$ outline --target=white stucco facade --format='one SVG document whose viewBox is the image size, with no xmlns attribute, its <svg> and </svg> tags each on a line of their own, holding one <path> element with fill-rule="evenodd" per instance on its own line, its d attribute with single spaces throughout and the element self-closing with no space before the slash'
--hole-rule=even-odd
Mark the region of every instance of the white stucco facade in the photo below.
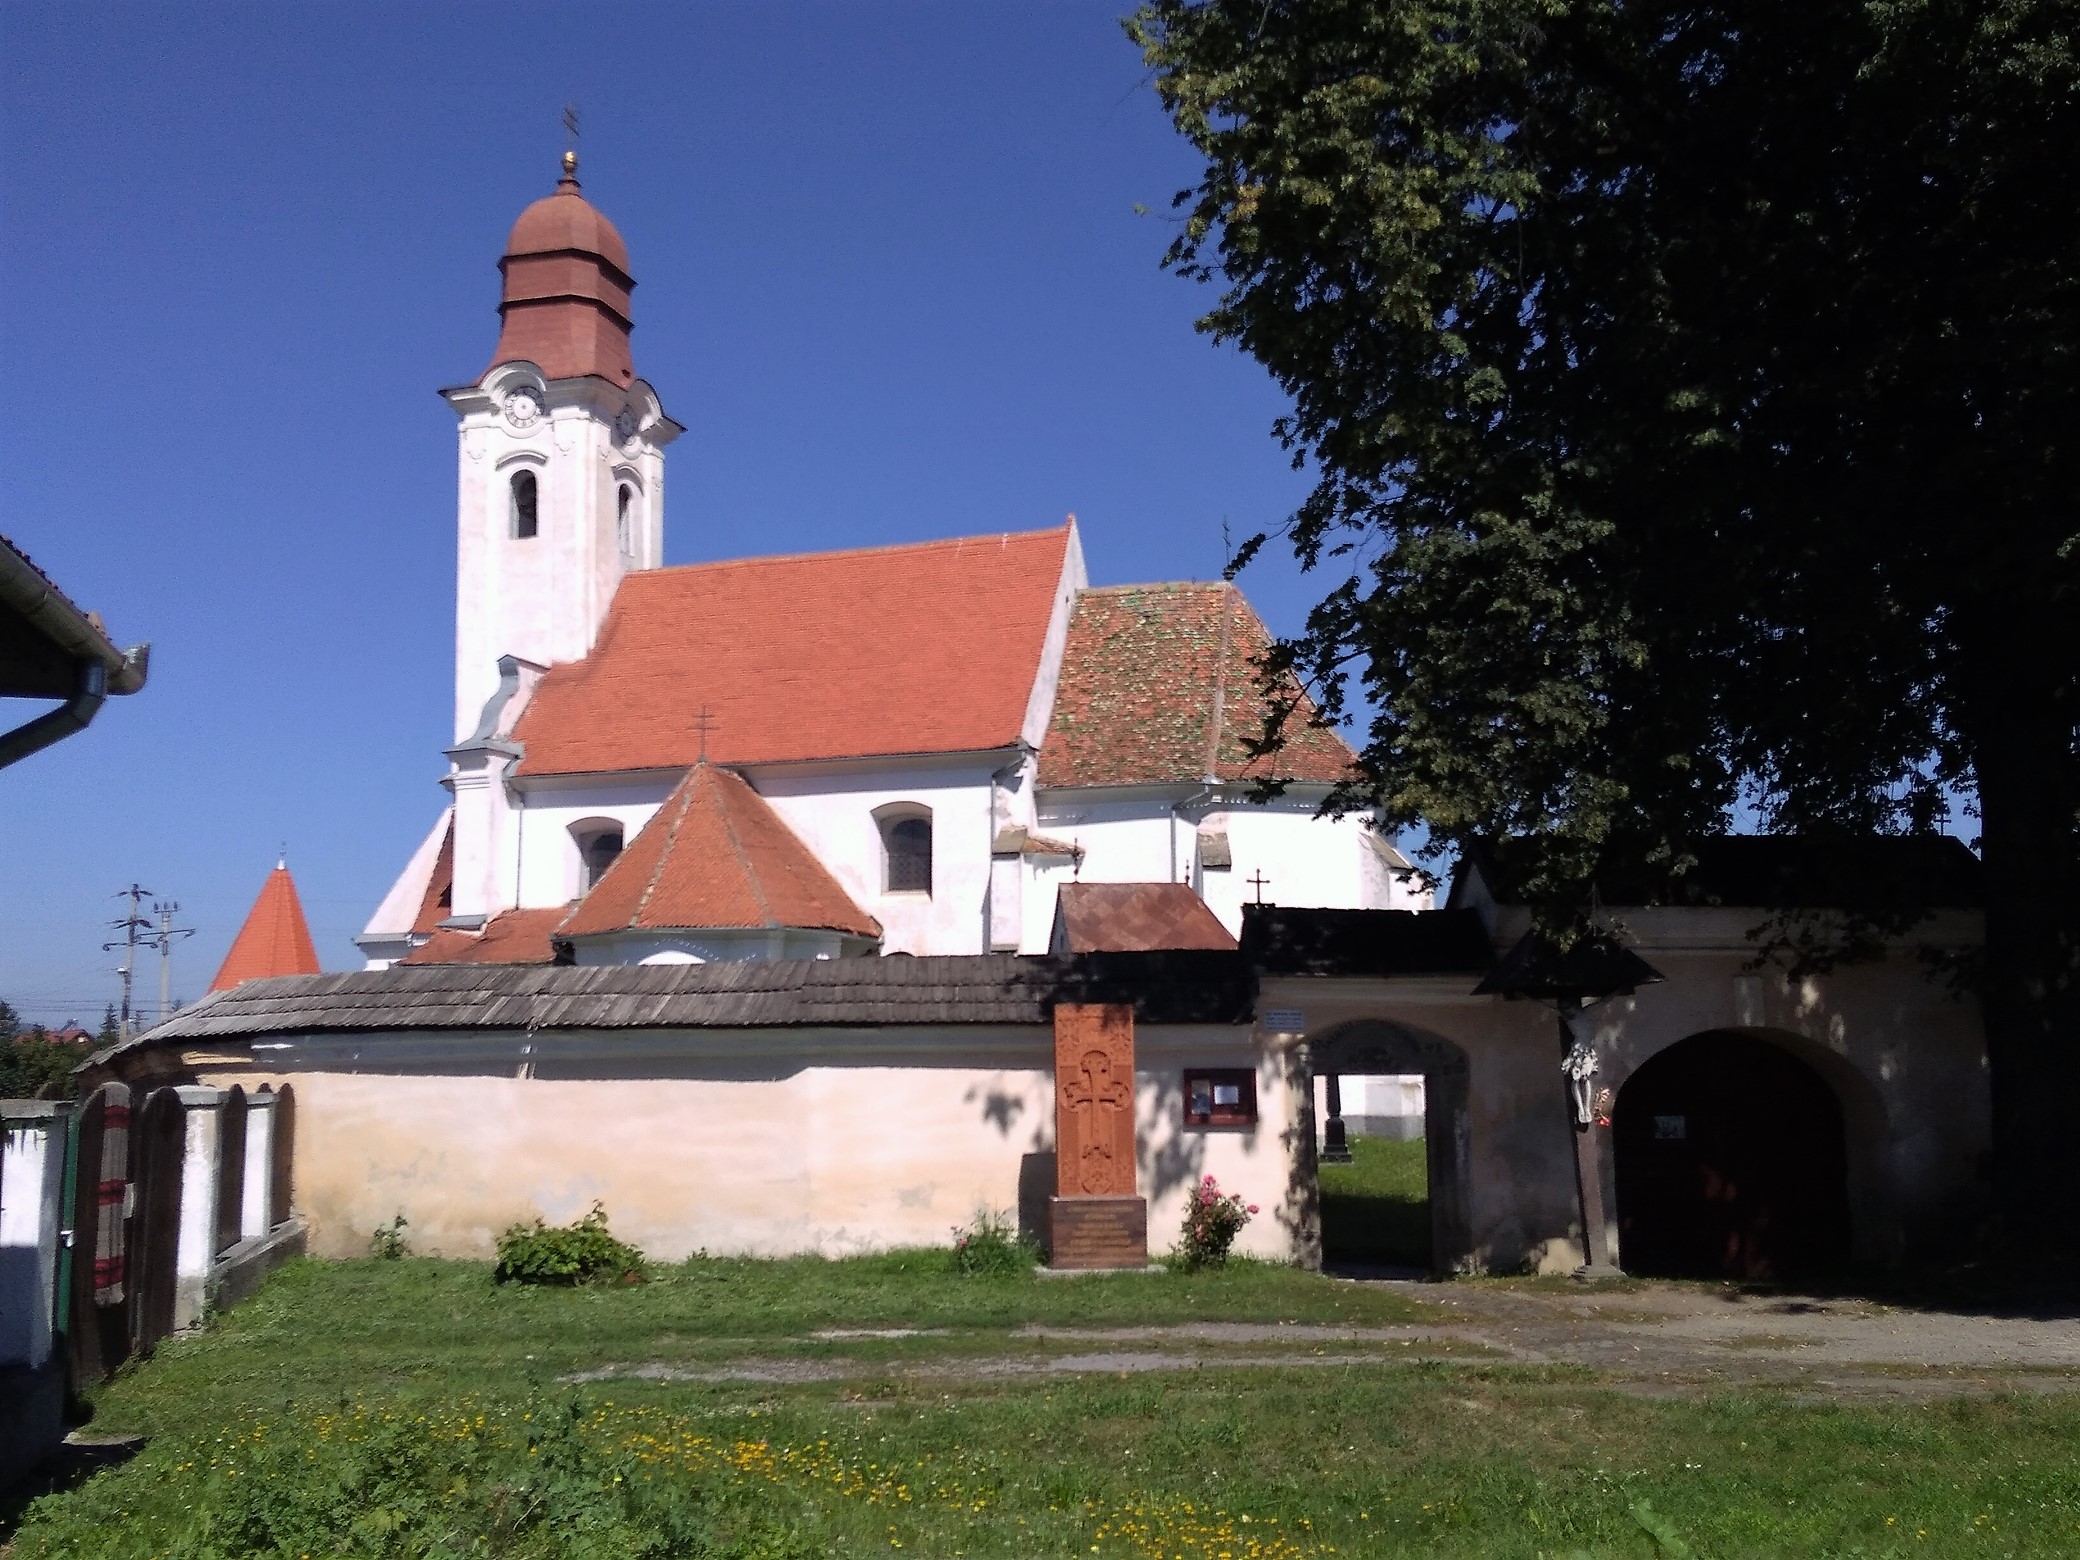
<svg viewBox="0 0 2080 1560">
<path fill-rule="evenodd" d="M 458 573 L 455 734 L 458 743 L 475 730 L 480 713 L 498 684 L 498 657 L 512 654 L 546 667 L 578 659 L 590 650 L 619 582 L 629 571 L 659 567 L 663 558 L 664 448 L 684 430 L 664 414 L 655 392 L 639 379 L 625 390 L 600 377 L 548 380 L 532 363 L 516 362 L 495 366 L 479 383 L 442 392 L 458 415 Z M 535 479 L 535 535 L 517 535 L 513 483 L 523 472 Z"/>
</svg>

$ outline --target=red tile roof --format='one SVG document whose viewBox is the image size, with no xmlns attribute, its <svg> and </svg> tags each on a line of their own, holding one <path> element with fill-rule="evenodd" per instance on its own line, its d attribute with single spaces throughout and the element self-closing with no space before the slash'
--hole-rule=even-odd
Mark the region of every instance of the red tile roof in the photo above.
<svg viewBox="0 0 2080 1560">
<path fill-rule="evenodd" d="M 1083 590 L 1079 595 L 1070 627 L 1052 723 L 1040 756 L 1039 784 L 1066 787 L 1197 781 L 1211 773 L 1223 780 L 1255 779 L 1270 774 L 1293 780 L 1334 782 L 1345 776 L 1355 756 L 1337 734 L 1306 724 L 1314 706 L 1304 697 L 1286 726 L 1287 746 L 1273 759 L 1249 760 L 1243 741 L 1260 733 L 1267 705 L 1253 660 L 1270 648 L 1271 636 L 1239 590 L 1228 583 L 1181 583 Z"/>
<path fill-rule="evenodd" d="M 561 935 L 579 937 L 633 930 L 748 928 L 825 929 L 878 939 L 881 926 L 861 909 L 762 797 L 735 773 L 703 763 L 694 768 L 560 928 Z"/>
<path fill-rule="evenodd" d="M 428 940 L 397 962 L 408 965 L 547 964 L 555 962 L 551 936 L 568 911 L 565 906 L 551 908 L 506 910 L 492 917 L 479 932 L 448 928 L 435 928 Z"/>
<path fill-rule="evenodd" d="M 321 973 L 321 968 L 292 877 L 284 865 L 278 865 L 268 876 L 247 917 L 210 986 L 211 991 L 226 990 L 248 979 Z"/>
<path fill-rule="evenodd" d="M 1179 883 L 1144 883 L 1110 884 L 1073 882 L 1061 887 L 1057 908 L 1062 952 L 1134 952 L 1179 949 L 1233 950 L 1238 944 L 1190 885 Z"/>
<path fill-rule="evenodd" d="M 586 659 L 554 668 L 543 678 L 514 733 L 526 750 L 520 773 L 545 774 L 688 767 L 702 754 L 698 714 L 710 711 L 707 752 L 718 765 L 1004 748 L 1019 739 L 1065 566 L 1071 528 L 878 549 L 744 560 L 633 573 L 621 583 L 597 644 Z"/>
</svg>

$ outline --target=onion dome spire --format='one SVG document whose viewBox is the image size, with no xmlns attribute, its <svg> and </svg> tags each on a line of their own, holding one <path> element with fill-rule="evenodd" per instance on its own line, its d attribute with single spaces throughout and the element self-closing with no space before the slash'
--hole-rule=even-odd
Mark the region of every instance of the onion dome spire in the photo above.
<svg viewBox="0 0 2080 1560">
<path fill-rule="evenodd" d="M 491 365 L 520 360 L 535 362 L 549 379 L 597 376 L 626 387 L 632 380 L 630 295 L 633 287 L 625 244 L 614 227 L 580 192 L 575 151 L 565 151 L 555 192 L 529 205 L 512 228 L 500 266 L 504 284 L 501 306 L 502 331 Z"/>
</svg>

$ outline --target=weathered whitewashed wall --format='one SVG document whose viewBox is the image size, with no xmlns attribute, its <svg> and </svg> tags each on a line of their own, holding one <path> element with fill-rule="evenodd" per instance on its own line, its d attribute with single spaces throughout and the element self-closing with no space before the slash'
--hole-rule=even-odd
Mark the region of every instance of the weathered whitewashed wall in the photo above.
<svg viewBox="0 0 2080 1560">
<path fill-rule="evenodd" d="M 1754 910 L 1621 911 L 1639 952 L 1668 979 L 1593 1009 L 1601 1066 L 1595 1082 L 1618 1099 L 1627 1080 L 1648 1058 L 1693 1035 L 1735 1029 L 1772 1041 L 1815 1069 L 1843 1105 L 1854 1252 L 1859 1259 L 1888 1262 L 1954 1246 L 1978 1212 L 1989 1122 L 1983 1031 L 1976 1005 L 1929 977 L 1911 950 L 1901 948 L 1885 961 L 1794 983 L 1777 970 L 1752 971 Z M 1297 1013 L 1310 1050 L 1352 1023 L 1396 1024 L 1447 1041 L 1464 1052 L 1471 1072 L 1467 1180 L 1474 1265 L 1491 1270 L 1569 1271 L 1584 1261 L 1556 1016 L 1542 1005 L 1470 996 L 1471 980 L 1266 977 L 1261 984 L 1258 1010 Z M 1617 1229 L 1616 1170 L 1609 1131 L 1598 1131 L 1606 1222 Z M 1977 935 L 1976 916 L 1941 921 L 1924 934 L 1940 945 L 1968 945 Z M 1505 913 L 1496 930 L 1504 947 L 1528 925 Z"/>
<path fill-rule="evenodd" d="M 618 1233 L 666 1261 L 694 1252 L 835 1255 L 901 1246 L 942 1245 L 981 1208 L 1017 1212 L 1032 1226 L 1054 1186 L 1052 1036 L 1046 1028 L 973 1029 L 945 1032 L 400 1035 L 292 1038 L 261 1067 L 229 1054 L 191 1057 L 196 1075 L 212 1085 L 293 1081 L 298 1101 L 295 1188 L 314 1253 L 338 1257 L 364 1253 L 370 1231 L 403 1212 L 419 1252 L 483 1257 L 502 1228 L 533 1215 L 564 1223 L 602 1200 Z M 1151 1246 L 1160 1252 L 1175 1240 L 1190 1189 L 1207 1173 L 1262 1208 L 1237 1249 L 1280 1260 L 1297 1254 L 1305 1226 L 1296 1216 L 1289 1151 L 1302 1112 L 1283 1080 L 1283 1059 L 1230 1028 L 1142 1027 L 1136 1039 L 1141 1192 L 1150 1200 Z M 1253 1129 L 1186 1129 L 1182 1117 L 1185 1066 L 1256 1066 L 1261 1124 Z"/>
</svg>

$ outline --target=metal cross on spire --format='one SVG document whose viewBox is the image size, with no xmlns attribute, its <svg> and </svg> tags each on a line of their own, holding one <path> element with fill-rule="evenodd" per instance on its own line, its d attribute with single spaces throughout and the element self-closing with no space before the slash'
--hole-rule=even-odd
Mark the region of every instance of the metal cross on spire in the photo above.
<svg viewBox="0 0 2080 1560">
<path fill-rule="evenodd" d="M 700 737 L 699 762 L 706 763 L 708 759 L 708 738 L 713 725 L 712 711 L 704 704 L 697 713 L 694 723 L 694 727 Z"/>
<path fill-rule="evenodd" d="M 577 146 L 580 133 L 580 118 L 578 105 L 574 102 L 566 102 L 562 115 L 562 122 L 568 136 L 568 145 L 563 155 L 562 163 L 565 178 L 575 180 L 578 163 Z"/>
<path fill-rule="evenodd" d="M 1263 888 L 1267 885 L 1269 880 L 1263 875 L 1260 866 L 1249 879 L 1244 880 L 1253 886 L 1255 890 L 1255 903 L 1263 904 Z"/>
</svg>

